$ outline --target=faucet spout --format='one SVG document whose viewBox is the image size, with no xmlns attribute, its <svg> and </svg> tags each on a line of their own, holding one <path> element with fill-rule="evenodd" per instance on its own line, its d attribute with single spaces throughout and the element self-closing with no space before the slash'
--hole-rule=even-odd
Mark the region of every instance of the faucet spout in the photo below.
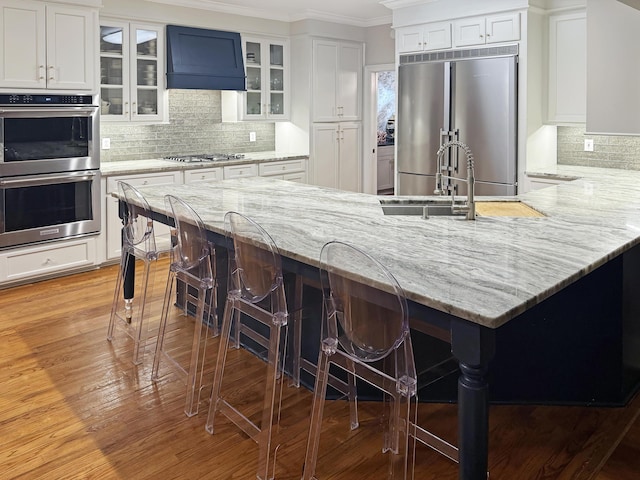
<svg viewBox="0 0 640 480">
<path fill-rule="evenodd" d="M 474 188 L 475 188 L 474 167 L 474 157 L 469 147 L 465 144 L 457 140 L 453 140 L 445 143 L 437 150 L 437 158 L 436 187 L 434 194 L 439 195 L 444 195 L 442 179 L 445 178 L 460 182 L 459 178 L 446 175 L 442 175 L 442 158 L 446 150 L 452 147 L 456 147 L 461 149 L 465 152 L 467 163 L 467 201 L 465 205 L 461 206 L 456 206 L 452 195 L 452 211 L 461 213 L 466 212 L 466 216 L 467 220 L 475 220 L 476 216 L 475 211 Z"/>
</svg>

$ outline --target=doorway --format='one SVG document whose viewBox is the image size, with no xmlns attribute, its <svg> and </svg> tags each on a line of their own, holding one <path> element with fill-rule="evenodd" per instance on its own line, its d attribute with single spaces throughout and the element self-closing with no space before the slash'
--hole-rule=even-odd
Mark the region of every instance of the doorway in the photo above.
<svg viewBox="0 0 640 480">
<path fill-rule="evenodd" d="M 365 67 L 365 75 L 368 87 L 365 92 L 364 152 L 368 152 L 364 156 L 364 192 L 378 194 L 393 194 L 395 182 L 395 123 L 396 101 L 396 74 L 395 65 L 377 65 Z"/>
</svg>

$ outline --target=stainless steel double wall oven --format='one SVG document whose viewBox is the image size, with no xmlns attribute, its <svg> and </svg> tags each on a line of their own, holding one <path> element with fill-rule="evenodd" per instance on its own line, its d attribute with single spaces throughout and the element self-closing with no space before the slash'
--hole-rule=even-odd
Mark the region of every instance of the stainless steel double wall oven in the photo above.
<svg viewBox="0 0 640 480">
<path fill-rule="evenodd" d="M 0 248 L 4 248 L 95 233 L 100 230 L 100 199 L 99 116 L 96 96 L 85 95 L 1 94 L 0 99 L 0 219 Z"/>
</svg>

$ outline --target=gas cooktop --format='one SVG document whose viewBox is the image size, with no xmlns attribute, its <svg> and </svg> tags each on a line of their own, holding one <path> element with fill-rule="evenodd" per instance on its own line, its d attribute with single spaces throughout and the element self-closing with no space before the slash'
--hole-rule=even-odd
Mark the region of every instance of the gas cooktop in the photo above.
<svg viewBox="0 0 640 480">
<path fill-rule="evenodd" d="M 212 154 L 205 154 L 183 155 L 178 155 L 166 156 L 162 158 L 166 160 L 179 162 L 188 163 L 194 163 L 211 162 L 244 158 L 244 154 L 237 154 L 217 153 Z"/>
</svg>

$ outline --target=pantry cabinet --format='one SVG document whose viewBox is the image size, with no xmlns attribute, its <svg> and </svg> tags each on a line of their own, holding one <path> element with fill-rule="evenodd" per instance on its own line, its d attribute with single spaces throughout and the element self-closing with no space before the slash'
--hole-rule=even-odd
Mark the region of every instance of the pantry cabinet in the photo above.
<svg viewBox="0 0 640 480">
<path fill-rule="evenodd" d="M 0 87 L 1 88 L 40 90 L 45 89 L 87 91 L 95 90 L 95 42 L 98 14 L 97 9 L 46 3 L 27 0 L 0 0 Z"/>
<path fill-rule="evenodd" d="M 311 168 L 312 184 L 356 192 L 361 191 L 361 144 L 362 130 L 360 122 L 342 122 L 338 123 L 317 123 L 313 125 L 312 138 Z"/>
<path fill-rule="evenodd" d="M 312 89 L 313 117 L 314 122 L 348 121 L 359 120 L 361 116 L 361 103 L 363 56 L 363 48 L 361 43 L 320 39 L 313 39 Z"/>
<path fill-rule="evenodd" d="M 164 31 L 162 25 L 132 23 L 102 18 L 100 24 L 100 80 L 101 102 L 101 119 L 107 121 L 147 122 L 163 120 L 166 105 L 163 73 L 164 69 Z"/>
</svg>

